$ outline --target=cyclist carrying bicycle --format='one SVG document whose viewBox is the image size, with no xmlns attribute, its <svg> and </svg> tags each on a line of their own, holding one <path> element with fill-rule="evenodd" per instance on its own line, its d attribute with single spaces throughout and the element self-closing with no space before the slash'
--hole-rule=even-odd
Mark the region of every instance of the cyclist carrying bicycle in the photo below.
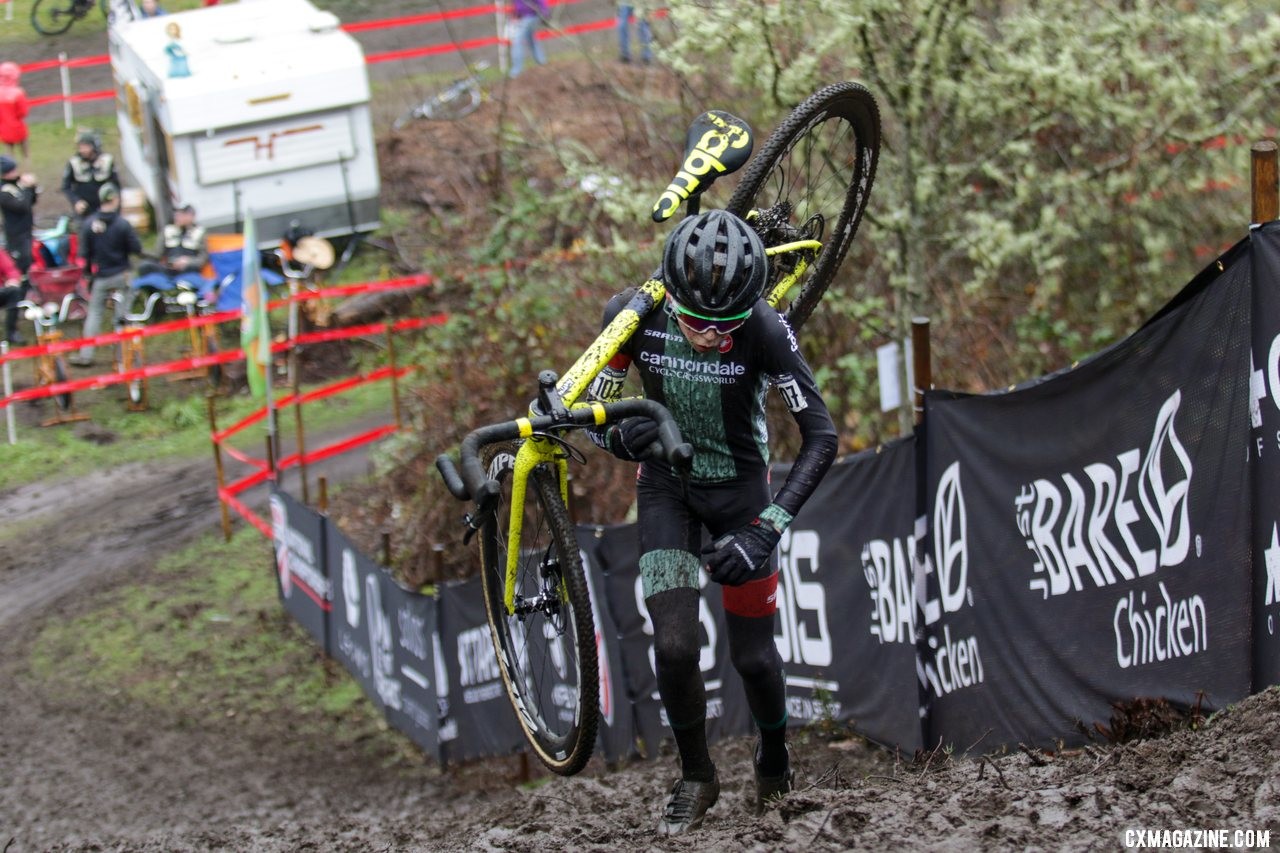
<svg viewBox="0 0 1280 853">
<path fill-rule="evenodd" d="M 635 363 L 646 396 L 667 406 L 696 454 L 687 481 L 656 457 L 657 423 L 634 416 L 593 435 L 595 442 L 624 460 L 640 462 L 637 491 L 641 574 L 646 603 L 652 620 L 658 687 L 680 754 L 681 772 L 657 828 L 661 835 L 677 835 L 698 828 L 719 795 L 719 779 L 706 742 L 706 691 L 699 667 L 699 571 L 721 584 L 732 663 L 743 678 L 749 707 L 760 734 L 755 753 L 756 810 L 790 790 L 793 778 L 786 741 L 787 715 L 782 661 L 774 642 L 777 582 L 776 547 L 783 533 L 828 470 L 837 452 L 837 437 L 830 415 L 788 323 L 762 299 L 769 265 L 762 242 L 747 222 L 724 210 L 685 218 L 666 240 L 661 273 L 666 289 L 665 310 L 653 310 L 592 385 L 592 395 L 605 401 L 619 398 L 628 368 Z M 800 452 L 782 488 L 771 498 L 764 394 L 776 386 L 801 431 Z M 628 290 L 608 302 L 605 325 L 627 304 Z M 714 544 L 700 549 L 704 526 Z"/>
</svg>

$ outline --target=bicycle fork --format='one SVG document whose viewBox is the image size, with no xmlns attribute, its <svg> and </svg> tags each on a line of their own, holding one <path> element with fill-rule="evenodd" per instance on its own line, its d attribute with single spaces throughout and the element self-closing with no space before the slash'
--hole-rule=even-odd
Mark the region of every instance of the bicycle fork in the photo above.
<svg viewBox="0 0 1280 853">
<path fill-rule="evenodd" d="M 508 615 L 517 615 L 515 598 L 524 515 L 521 509 L 525 506 L 528 482 L 537 466 L 544 463 L 554 463 L 561 499 L 568 505 L 567 458 L 557 452 L 555 443 L 543 437 L 530 433 L 520 445 L 513 465 L 511 507 L 507 545 L 506 566 L 504 589 L 504 604 Z"/>
</svg>

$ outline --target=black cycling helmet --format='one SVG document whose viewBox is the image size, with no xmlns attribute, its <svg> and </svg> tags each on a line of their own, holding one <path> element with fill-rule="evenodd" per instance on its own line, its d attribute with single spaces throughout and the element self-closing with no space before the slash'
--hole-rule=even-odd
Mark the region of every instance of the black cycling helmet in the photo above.
<svg viewBox="0 0 1280 853">
<path fill-rule="evenodd" d="M 738 216 L 723 210 L 714 210 L 683 219 L 666 240 L 663 258 L 664 283 L 672 297 L 681 307 L 710 319 L 731 318 L 749 311 L 763 293 L 767 277 L 767 260 L 763 244 L 756 232 Z"/>
</svg>

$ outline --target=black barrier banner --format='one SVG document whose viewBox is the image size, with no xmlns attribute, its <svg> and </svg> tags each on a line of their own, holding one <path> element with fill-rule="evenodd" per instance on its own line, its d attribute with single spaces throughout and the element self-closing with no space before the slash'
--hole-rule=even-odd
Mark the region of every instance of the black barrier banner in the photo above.
<svg viewBox="0 0 1280 853">
<path fill-rule="evenodd" d="M 390 637 L 393 671 L 399 683 L 398 703 L 387 702 L 385 710 L 389 723 L 396 729 L 405 733 L 427 753 L 434 756 L 439 754 L 439 712 L 436 686 L 442 679 L 434 648 L 438 645 L 438 609 L 436 599 L 401 587 L 387 572 L 379 570 Z"/>
<path fill-rule="evenodd" d="M 604 528 L 589 526 L 579 526 L 576 531 L 583 559 L 585 577 L 589 588 L 596 636 L 596 647 L 599 672 L 599 699 L 601 726 L 599 740 L 606 760 L 613 762 L 636 755 L 635 726 L 632 706 L 627 695 L 627 688 L 623 667 L 620 637 L 604 599 L 607 582 L 600 552 Z"/>
<path fill-rule="evenodd" d="M 927 638 L 921 649 L 921 675 L 932 700 L 926 743 L 945 742 L 958 747 L 1082 742 L 1078 724 L 1109 723 L 1113 704 L 1141 697 L 1163 697 L 1180 704 L 1219 708 L 1248 694 L 1250 682 L 1250 564 L 1249 389 L 1250 267 L 1247 253 L 1234 250 L 1190 284 L 1171 304 L 1134 335 L 1075 368 L 1008 393 L 978 397 L 927 394 L 927 508 L 931 515 L 924 610 Z"/>
<path fill-rule="evenodd" d="M 657 689 L 652 638 L 653 627 L 644 601 L 638 563 L 638 546 L 634 524 L 600 529 L 600 558 L 605 574 L 605 587 L 609 612 L 619 636 L 622 664 L 627 680 L 627 695 L 633 705 L 637 735 L 645 755 L 656 756 L 658 743 L 671 732 Z M 699 610 L 701 652 L 700 665 L 707 693 L 708 742 L 753 731 L 741 681 L 730 662 L 719 586 L 709 582 L 704 572 L 702 578 L 704 587 Z"/>
<path fill-rule="evenodd" d="M 776 642 L 785 664 L 789 716 L 793 726 L 826 719 L 847 722 L 869 739 L 913 753 L 922 746 L 919 695 L 915 673 L 916 607 L 914 587 L 916 495 L 916 440 L 912 436 L 836 463 L 781 539 Z M 788 469 L 779 465 L 772 473 L 772 481 L 780 487 Z"/>
<path fill-rule="evenodd" d="M 273 488 L 269 501 L 273 546 L 278 593 L 285 609 L 317 642 L 326 654 L 332 654 L 327 622 L 333 596 L 325 564 L 326 519 L 283 491 Z"/>
<path fill-rule="evenodd" d="M 526 742 L 506 692 L 485 611 L 479 578 L 441 587 L 439 599 L 439 622 L 442 652 L 439 658 L 446 676 L 440 682 L 440 739 L 442 761 L 459 762 L 480 757 L 509 754 L 523 749 Z"/>
<path fill-rule="evenodd" d="M 1249 383 L 1252 438 L 1250 445 L 1254 485 L 1253 543 L 1254 601 L 1254 665 L 1253 690 L 1258 691 L 1280 683 L 1280 222 L 1273 222 L 1252 231 L 1253 296 L 1252 358 Z"/>
<path fill-rule="evenodd" d="M 432 756 L 438 752 L 438 709 L 433 681 L 435 674 L 431 648 L 436 627 L 435 600 L 401 589 L 387 571 L 366 556 L 342 533 L 332 526 L 327 529 L 327 558 L 334 604 L 328 621 L 333 656 L 343 664 L 396 729 L 404 733 Z"/>
</svg>

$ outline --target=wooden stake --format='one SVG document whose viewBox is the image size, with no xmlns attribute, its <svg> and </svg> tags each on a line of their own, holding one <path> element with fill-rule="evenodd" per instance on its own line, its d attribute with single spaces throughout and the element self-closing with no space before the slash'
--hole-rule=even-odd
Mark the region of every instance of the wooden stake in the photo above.
<svg viewBox="0 0 1280 853">
<path fill-rule="evenodd" d="M 326 515 L 328 510 L 327 479 L 324 475 L 318 478 L 318 489 L 319 493 L 318 502 L 319 511 Z"/>
<path fill-rule="evenodd" d="M 228 507 L 222 496 L 222 491 L 225 484 L 224 469 L 221 454 L 220 444 L 214 437 L 217 432 L 215 407 L 213 395 L 206 395 L 207 410 L 210 429 L 210 433 L 215 463 L 216 479 L 224 540 L 229 542 L 231 537 L 230 521 Z"/>
<path fill-rule="evenodd" d="M 930 320 L 926 317 L 917 316 L 912 319 L 912 338 L 914 382 L 913 399 L 914 423 L 918 425 L 924 421 L 924 392 L 932 387 L 930 338 L 929 333 Z"/>
<path fill-rule="evenodd" d="M 1251 178 L 1252 190 L 1252 223 L 1263 223 L 1280 219 L 1280 191 L 1277 184 L 1277 143 L 1271 140 L 1265 140 L 1254 143 L 1251 150 L 1252 158 Z"/>
<path fill-rule="evenodd" d="M 389 323 L 386 329 L 386 338 L 389 366 L 391 370 L 390 381 L 391 382 L 394 421 L 398 429 L 402 427 L 402 419 L 398 379 L 396 373 L 396 355 L 392 330 Z"/>
<path fill-rule="evenodd" d="M 386 531 L 381 532 L 381 563 L 387 567 L 391 567 L 391 553 L 390 534 Z"/>
<path fill-rule="evenodd" d="M 293 406 L 295 414 L 296 436 L 298 452 L 298 465 L 301 482 L 301 491 L 303 504 L 309 504 L 309 494 L 307 470 L 305 459 L 305 431 L 303 419 L 298 376 L 298 372 L 294 369 L 293 374 L 292 389 L 294 400 Z"/>
</svg>

